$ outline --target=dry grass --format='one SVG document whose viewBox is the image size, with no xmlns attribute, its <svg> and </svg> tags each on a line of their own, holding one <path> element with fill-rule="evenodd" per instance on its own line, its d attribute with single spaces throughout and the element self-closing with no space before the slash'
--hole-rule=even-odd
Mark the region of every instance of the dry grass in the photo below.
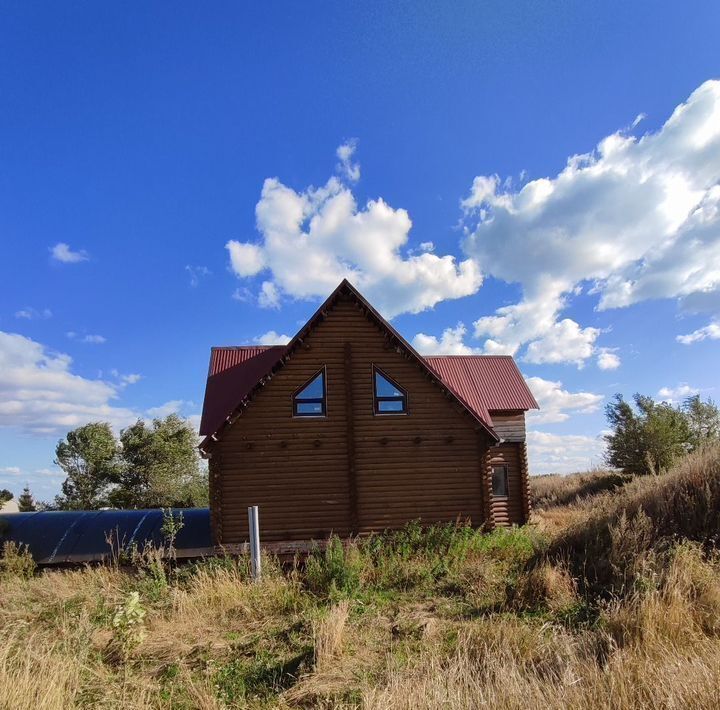
<svg viewBox="0 0 720 710">
<path fill-rule="evenodd" d="M 260 584 L 249 581 L 246 560 L 222 559 L 175 568 L 147 560 L 137 569 L 104 567 L 32 573 L 20 551 L 14 551 L 0 570 L 0 708 L 20 708 L 361 708 L 396 709 L 425 708 L 711 708 L 720 707 L 720 562 L 715 551 L 720 503 L 720 450 L 708 451 L 688 459 L 660 478 L 637 480 L 611 490 L 573 483 L 550 494 L 549 482 L 542 483 L 547 507 L 537 513 L 535 526 L 486 536 L 460 526 L 422 530 L 415 525 L 393 536 L 332 547 L 300 569 L 284 570 L 268 558 Z M 133 591 L 138 593 L 143 613 L 132 623 L 118 627 L 118 609 L 129 609 Z M 572 488 L 572 503 L 559 503 Z"/>
<path fill-rule="evenodd" d="M 315 623 L 314 630 L 314 647 L 315 669 L 320 671 L 331 666 L 341 656 L 344 633 L 349 614 L 349 603 L 346 599 L 328 609 L 326 614 Z"/>
<path fill-rule="evenodd" d="M 599 469 L 593 471 L 563 475 L 555 474 L 530 476 L 530 491 L 532 506 L 535 510 L 551 508 L 576 503 L 580 500 L 593 496 L 606 491 L 613 491 L 629 482 L 630 478 L 616 471 Z"/>
</svg>

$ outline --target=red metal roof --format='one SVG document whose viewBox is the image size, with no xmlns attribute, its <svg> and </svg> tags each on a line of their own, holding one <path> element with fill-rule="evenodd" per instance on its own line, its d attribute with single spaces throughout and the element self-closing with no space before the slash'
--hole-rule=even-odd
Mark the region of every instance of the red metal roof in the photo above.
<svg viewBox="0 0 720 710">
<path fill-rule="evenodd" d="M 444 384 L 457 394 L 473 413 L 487 425 L 492 426 L 489 411 L 500 410 L 525 410 L 539 407 L 536 402 L 511 356 L 432 356 L 422 358 Z M 212 349 L 208 379 L 200 430 L 201 435 L 213 434 L 260 380 L 279 362 L 287 350 L 286 346 L 241 346 L 237 347 L 217 347 Z"/>
<path fill-rule="evenodd" d="M 241 346 L 239 347 L 216 347 L 212 348 L 207 382 L 200 427 L 200 435 L 207 435 L 215 433 L 227 418 L 258 383 L 282 357 L 285 351 L 285 346 Z"/>
<path fill-rule="evenodd" d="M 486 421 L 491 422 L 488 411 L 503 410 L 520 410 L 537 409 L 538 405 L 511 356 L 493 356 L 461 355 L 459 356 L 428 356 L 423 358 L 439 376 L 441 380 L 454 389 L 473 410 Z"/>
</svg>

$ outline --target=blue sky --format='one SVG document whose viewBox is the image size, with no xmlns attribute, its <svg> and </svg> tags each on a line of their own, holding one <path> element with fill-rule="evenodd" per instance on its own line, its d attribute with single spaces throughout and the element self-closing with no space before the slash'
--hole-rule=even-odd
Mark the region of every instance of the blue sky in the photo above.
<svg viewBox="0 0 720 710">
<path fill-rule="evenodd" d="M 188 4 L 36 3 L 3 3 L 0 27 L 0 330 L 0 486 L 18 491 L 27 481 L 40 499 L 56 494 L 61 478 L 52 465 L 54 445 L 67 429 L 90 420 L 109 420 L 119 429 L 140 416 L 200 412 L 210 346 L 275 340 L 275 335 L 292 335 L 339 279 L 348 275 L 419 349 L 430 352 L 512 352 L 544 408 L 531 422 L 530 455 L 534 472 L 569 471 L 600 462 L 604 402 L 616 392 L 640 392 L 676 399 L 691 391 L 717 398 L 720 340 L 720 101 L 717 3 L 442 3 Z"/>
</svg>

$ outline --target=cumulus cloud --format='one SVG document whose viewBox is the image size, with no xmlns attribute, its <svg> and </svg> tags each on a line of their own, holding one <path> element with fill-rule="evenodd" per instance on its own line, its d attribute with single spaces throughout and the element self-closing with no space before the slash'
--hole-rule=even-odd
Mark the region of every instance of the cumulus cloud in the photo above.
<svg viewBox="0 0 720 710">
<path fill-rule="evenodd" d="M 21 474 L 21 469 L 16 466 L 6 466 L 4 467 L 0 467 L 0 474 L 5 474 L 9 475 L 18 476 Z"/>
<path fill-rule="evenodd" d="M 562 382 L 548 380 L 536 376 L 524 378 L 538 403 L 540 411 L 533 410 L 527 413 L 528 423 L 532 425 L 558 423 L 568 420 L 571 413 L 587 414 L 597 411 L 603 399 L 602 395 L 582 391 L 572 393 L 562 388 Z"/>
<path fill-rule="evenodd" d="M 229 240 L 226 245 L 226 248 L 229 252 L 232 270 L 240 277 L 248 277 L 256 275 L 265 268 L 265 264 L 264 253 L 261 247 L 248 243 L 243 243 L 233 240 Z"/>
<path fill-rule="evenodd" d="M 42 435 L 58 434 L 91 421 L 108 421 L 116 427 L 125 426 L 137 418 L 137 413 L 131 409 L 115 405 L 113 401 L 118 397 L 119 386 L 100 379 L 88 379 L 73 373 L 71 368 L 72 360 L 68 355 L 50 351 L 41 344 L 22 335 L 0 331 L 0 426 L 16 428 L 26 433 Z"/>
<path fill-rule="evenodd" d="M 595 437 L 582 435 L 562 434 L 556 434 L 531 430 L 527 434 L 529 466 L 531 474 L 568 473 L 587 470 L 603 461 L 604 443 L 601 436 Z"/>
<path fill-rule="evenodd" d="M 675 387 L 664 387 L 660 388 L 657 395 L 660 400 L 671 404 L 675 404 L 689 397 L 698 393 L 699 389 L 691 386 L 685 383 L 682 383 Z"/>
<path fill-rule="evenodd" d="M 29 306 L 27 306 L 15 312 L 14 318 L 31 320 L 38 319 L 48 319 L 52 317 L 52 312 L 50 309 L 46 308 L 39 310 Z"/>
<path fill-rule="evenodd" d="M 193 402 L 187 402 L 184 400 L 179 399 L 177 400 L 170 400 L 161 405 L 147 409 L 146 412 L 147 416 L 154 418 L 164 418 L 172 414 L 179 414 L 187 406 L 185 405 L 193 406 Z"/>
<path fill-rule="evenodd" d="M 676 340 L 682 344 L 688 345 L 708 339 L 720 339 L 720 323 L 712 322 L 707 325 L 688 334 L 676 336 Z"/>
<path fill-rule="evenodd" d="M 279 308 L 280 304 L 280 294 L 276 285 L 270 281 L 264 281 L 261 286 L 260 292 L 258 296 L 258 304 L 263 308 Z"/>
<path fill-rule="evenodd" d="M 466 326 L 460 321 L 455 328 L 450 327 L 445 329 L 440 338 L 422 333 L 416 334 L 412 341 L 413 346 L 421 355 L 465 355 L 474 354 L 479 351 L 467 345 L 463 342 L 466 334 Z"/>
<path fill-rule="evenodd" d="M 301 299 L 327 296 L 343 278 L 349 278 L 388 318 L 404 312 L 418 313 L 444 300 L 470 295 L 478 290 L 482 281 L 480 272 L 472 258 L 459 262 L 451 255 L 439 256 L 426 250 L 418 254 L 402 253 L 407 249 L 412 222 L 405 209 L 394 209 L 380 197 L 359 207 L 350 189 L 339 177 L 331 177 L 323 187 L 295 191 L 276 178 L 266 178 L 256 210 L 256 220 L 261 239 L 257 244 L 232 240 L 226 244 L 232 269 L 239 278 L 251 277 L 266 271 L 270 274 L 263 285 L 272 284 L 278 299 L 283 295 Z"/>
<path fill-rule="evenodd" d="M 614 348 L 598 348 L 597 365 L 600 370 L 616 370 L 621 364 L 621 359 L 616 353 Z"/>
<path fill-rule="evenodd" d="M 254 342 L 260 345 L 286 345 L 291 339 L 291 337 L 285 334 L 280 334 L 273 330 L 271 330 L 263 334 L 254 338 Z"/>
<path fill-rule="evenodd" d="M 357 148 L 357 139 L 352 139 L 338 146 L 336 153 L 339 160 L 337 167 L 338 172 L 350 182 L 357 182 L 360 178 L 360 164 L 351 162 Z"/>
<path fill-rule="evenodd" d="M 50 248 L 51 255 L 53 259 L 62 263 L 76 263 L 89 260 L 89 256 L 85 250 L 73 251 L 67 243 L 61 242 Z"/>
<path fill-rule="evenodd" d="M 579 365 L 592 356 L 598 356 L 598 366 L 617 366 L 618 360 L 597 348 L 598 329 L 582 327 L 572 319 L 559 317 L 573 296 L 588 283 L 598 299 L 599 310 L 623 307 L 648 299 L 679 298 L 682 304 L 704 302 L 720 309 L 720 120 L 720 81 L 707 81 L 678 106 L 659 131 L 637 138 L 622 131 L 604 138 L 593 152 L 570 157 L 565 168 L 555 177 L 532 180 L 516 191 L 503 185 L 497 175 L 476 176 L 469 195 L 462 201 L 466 224 L 465 250 L 485 273 L 522 286 L 523 299 L 475 322 L 475 336 L 484 340 L 485 352 L 513 354 L 525 346 L 524 358 L 531 362 L 570 362 Z M 713 324 L 678 340 L 688 343 L 716 336 Z"/>
</svg>

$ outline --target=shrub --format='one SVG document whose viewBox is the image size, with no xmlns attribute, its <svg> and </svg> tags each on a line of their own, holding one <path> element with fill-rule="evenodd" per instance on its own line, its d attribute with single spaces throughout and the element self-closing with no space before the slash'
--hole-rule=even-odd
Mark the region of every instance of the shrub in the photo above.
<svg viewBox="0 0 720 710">
<path fill-rule="evenodd" d="M 0 577 L 11 577 L 13 576 L 28 579 L 32 577 L 36 568 L 36 564 L 31 554 L 27 545 L 18 545 L 11 541 L 6 541 L 2 547 L 2 556 L 0 556 Z"/>
<path fill-rule="evenodd" d="M 338 537 L 333 535 L 328 541 L 324 551 L 317 549 L 307 558 L 305 569 L 305 580 L 308 587 L 312 592 L 322 597 L 335 598 L 351 597 L 356 593 L 360 586 L 363 561 L 356 545 L 352 543 L 345 545 Z"/>
<path fill-rule="evenodd" d="M 118 605 L 112 620 L 113 634 L 112 646 L 117 649 L 123 658 L 127 658 L 132 651 L 145 640 L 146 634 L 144 623 L 146 612 L 140 601 L 140 596 L 136 590 L 128 594 L 122 604 Z"/>
</svg>

